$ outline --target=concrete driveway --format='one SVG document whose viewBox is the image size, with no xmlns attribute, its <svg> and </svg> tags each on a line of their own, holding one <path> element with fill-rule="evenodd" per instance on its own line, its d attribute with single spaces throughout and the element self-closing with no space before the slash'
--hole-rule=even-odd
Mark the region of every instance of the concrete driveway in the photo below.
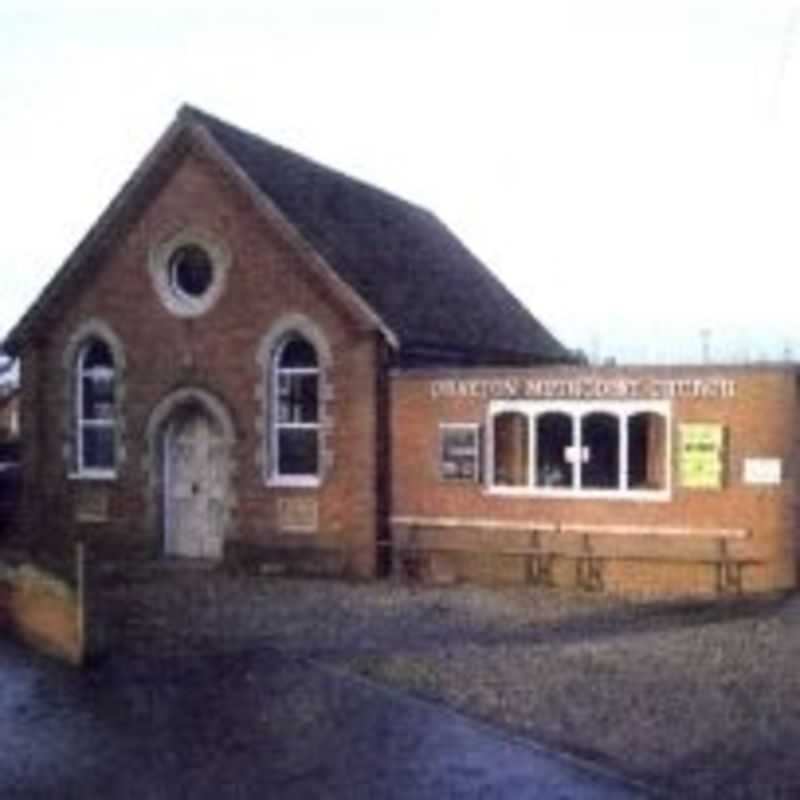
<svg viewBox="0 0 800 800">
<path fill-rule="evenodd" d="M 291 659 L 271 649 L 197 656 L 113 657 L 85 671 L 76 671 L 34 654 L 13 643 L 0 640 L 0 795 L 4 798 L 257 798 L 416 798 L 635 798 L 646 794 L 614 777 L 507 737 L 446 710 L 305 661 Z"/>
</svg>

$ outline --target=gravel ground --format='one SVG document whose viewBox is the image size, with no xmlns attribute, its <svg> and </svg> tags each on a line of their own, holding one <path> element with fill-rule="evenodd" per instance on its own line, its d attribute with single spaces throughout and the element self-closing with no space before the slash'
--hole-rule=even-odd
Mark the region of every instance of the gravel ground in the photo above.
<svg viewBox="0 0 800 800">
<path fill-rule="evenodd" d="M 389 582 L 354 584 L 333 581 L 237 576 L 219 572 L 176 572 L 138 577 L 135 582 L 109 581 L 95 601 L 107 613 L 107 646 L 141 655 L 156 648 L 162 656 L 171 653 L 240 651 L 267 644 L 300 658 L 310 658 L 387 683 L 544 742 L 604 762 L 671 795 L 686 797 L 800 797 L 800 628 L 800 596 L 711 603 L 631 604 L 610 598 L 527 588 L 419 587 Z"/>
</svg>

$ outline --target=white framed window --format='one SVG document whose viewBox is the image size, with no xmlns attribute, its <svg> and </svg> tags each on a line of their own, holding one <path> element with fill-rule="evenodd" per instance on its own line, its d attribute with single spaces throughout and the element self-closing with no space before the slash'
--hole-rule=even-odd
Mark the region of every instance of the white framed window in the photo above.
<svg viewBox="0 0 800 800">
<path fill-rule="evenodd" d="M 570 402 L 496 401 L 490 404 L 488 415 L 487 475 L 489 492 L 503 494 L 531 494 L 556 497 L 663 500 L 670 497 L 670 406 L 668 401 L 633 402 L 574 401 Z"/>
<path fill-rule="evenodd" d="M 439 427 L 440 433 L 440 454 L 439 466 L 441 478 L 446 481 L 477 482 L 479 478 L 480 425 L 472 423 L 441 423 Z"/>
<path fill-rule="evenodd" d="M 162 303 L 171 313 L 181 317 L 197 317 L 209 311 L 217 302 L 223 294 L 229 269 L 232 263 L 232 255 L 225 243 L 206 230 L 191 226 L 162 241 L 156 242 L 151 250 L 147 265 L 153 285 Z"/>
<path fill-rule="evenodd" d="M 117 373 L 112 352 L 108 344 L 99 337 L 91 337 L 79 348 L 75 366 L 75 387 L 73 397 L 74 404 L 75 458 L 75 473 L 82 477 L 115 477 L 117 462 L 117 436 L 116 391 Z"/>
<path fill-rule="evenodd" d="M 271 434 L 271 458 L 270 481 L 282 485 L 315 486 L 319 484 L 320 466 L 320 370 L 317 352 L 309 340 L 296 332 L 292 332 L 281 340 L 274 352 L 272 363 Z"/>
</svg>

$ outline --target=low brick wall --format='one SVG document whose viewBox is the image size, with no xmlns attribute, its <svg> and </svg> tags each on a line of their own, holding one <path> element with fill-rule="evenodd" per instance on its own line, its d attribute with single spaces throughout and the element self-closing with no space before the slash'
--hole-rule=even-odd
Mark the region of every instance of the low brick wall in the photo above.
<svg viewBox="0 0 800 800">
<path fill-rule="evenodd" d="M 81 665 L 85 656 L 83 611 L 77 591 L 67 582 L 30 564 L 12 567 L 0 563 L 0 628 L 12 636 L 46 654 L 74 665 Z"/>
</svg>

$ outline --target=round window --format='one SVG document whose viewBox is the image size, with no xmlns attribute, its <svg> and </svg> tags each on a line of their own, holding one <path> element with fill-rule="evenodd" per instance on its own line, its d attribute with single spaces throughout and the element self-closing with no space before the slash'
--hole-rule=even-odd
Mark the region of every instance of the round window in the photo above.
<svg viewBox="0 0 800 800">
<path fill-rule="evenodd" d="M 197 317 L 209 311 L 221 297 L 225 287 L 227 275 L 232 263 L 232 255 L 225 243 L 203 229 L 190 226 L 179 231 L 170 237 L 155 243 L 151 249 L 147 264 L 154 287 L 165 307 L 173 314 L 183 317 Z"/>
<path fill-rule="evenodd" d="M 211 286 L 214 276 L 211 258 L 203 248 L 195 244 L 187 244 L 179 247 L 169 257 L 168 265 L 170 285 L 173 290 L 179 294 L 192 298 L 201 298 Z"/>
</svg>

